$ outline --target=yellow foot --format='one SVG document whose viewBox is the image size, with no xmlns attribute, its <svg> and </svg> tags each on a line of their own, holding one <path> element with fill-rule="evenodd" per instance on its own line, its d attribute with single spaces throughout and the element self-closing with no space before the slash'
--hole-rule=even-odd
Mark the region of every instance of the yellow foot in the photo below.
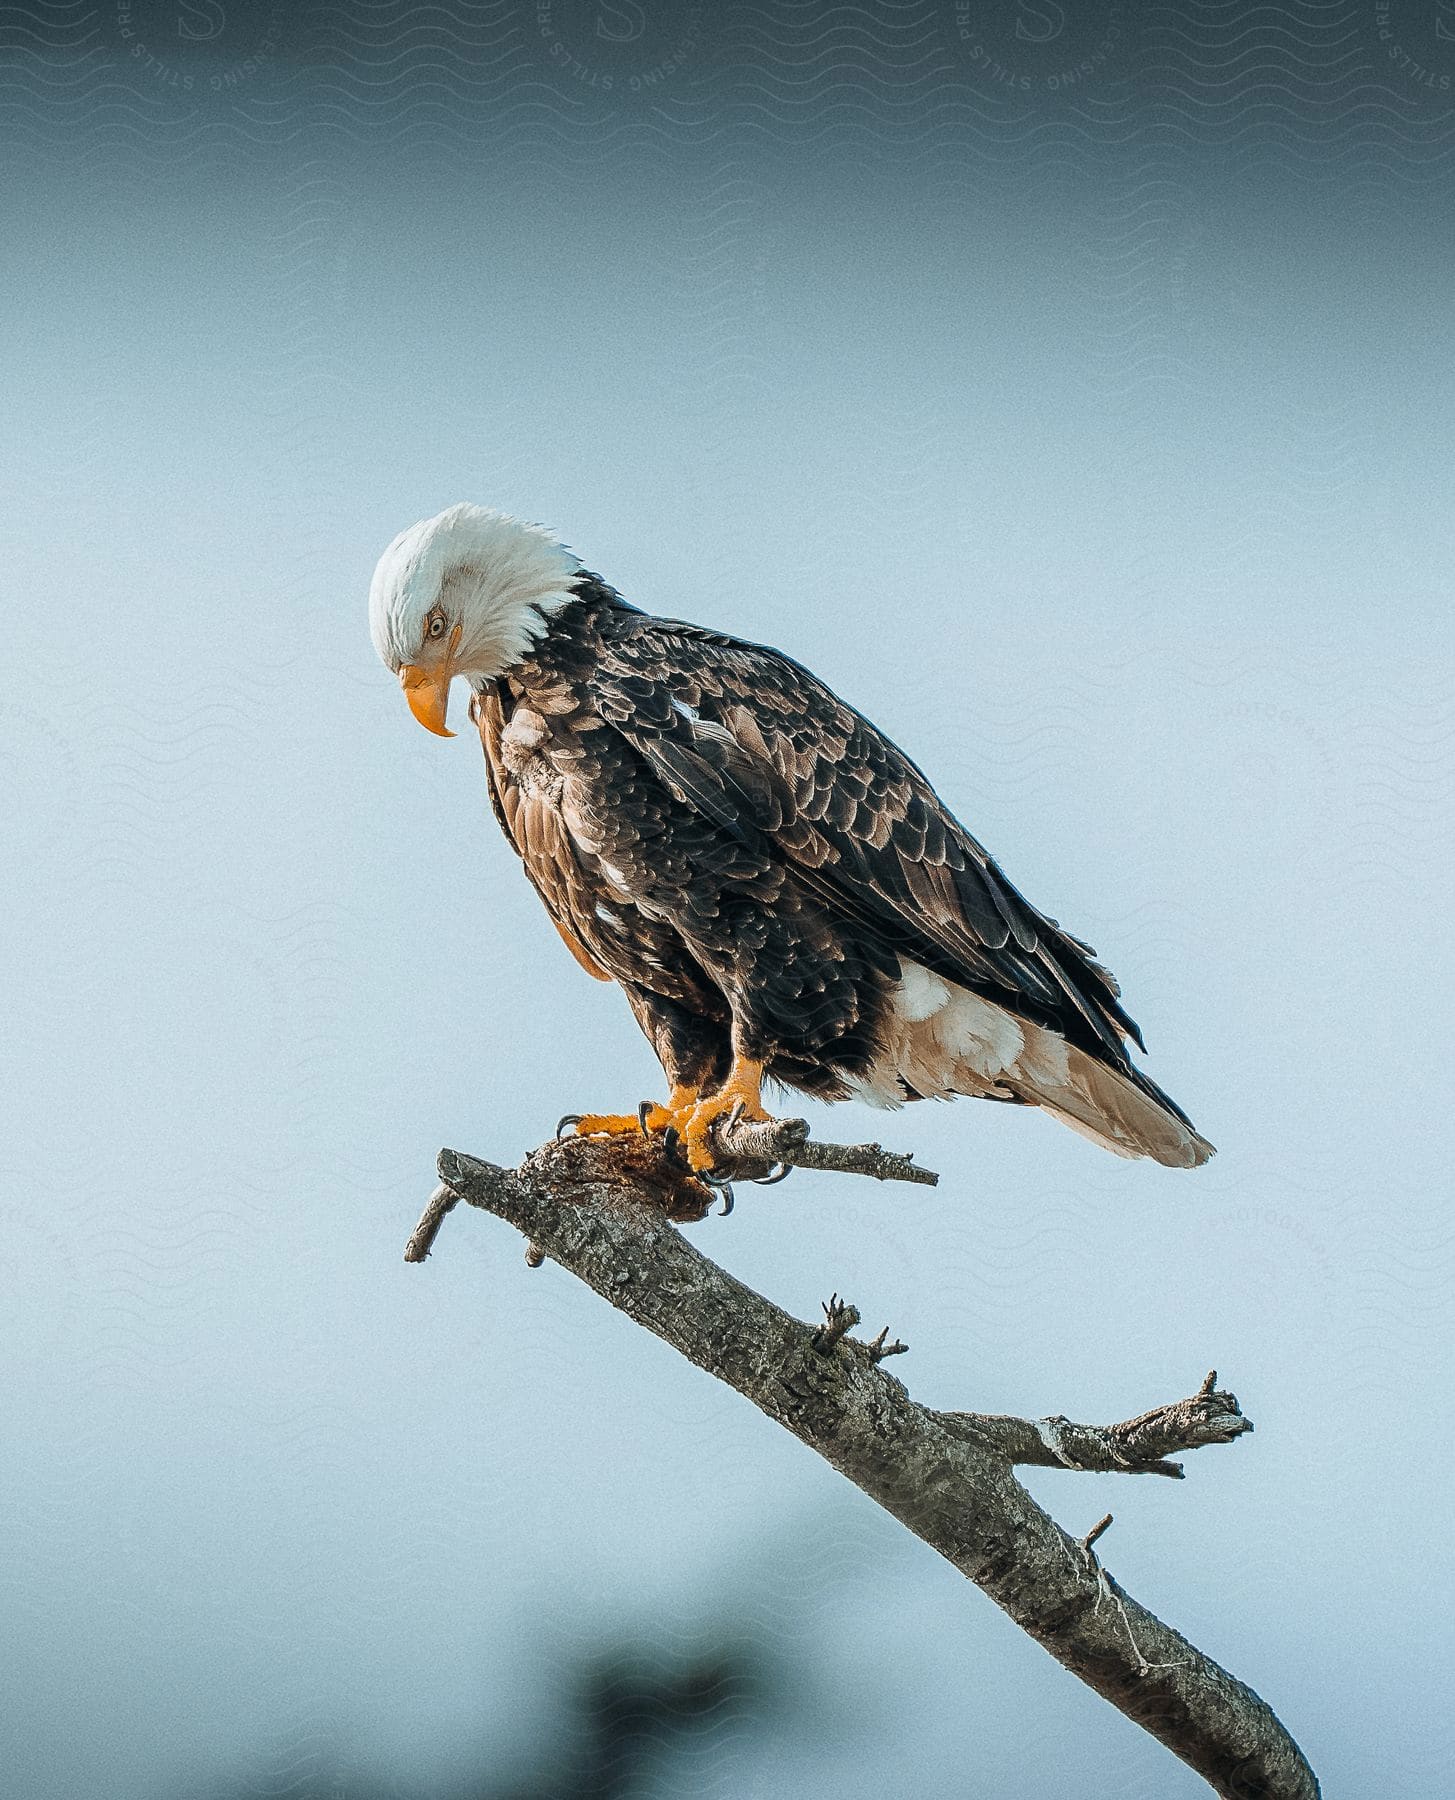
<svg viewBox="0 0 1455 1800">
<path fill-rule="evenodd" d="M 697 1099 L 696 1088 L 677 1087 L 673 1089 L 665 1105 L 644 1102 L 636 1113 L 624 1115 L 567 1115 L 558 1128 L 558 1134 L 569 1123 L 574 1124 L 577 1136 L 598 1135 L 644 1134 L 675 1128 L 681 1133 Z"/>
<path fill-rule="evenodd" d="M 574 1124 L 577 1136 L 647 1134 L 675 1131 L 684 1146 L 690 1168 L 699 1173 L 713 1169 L 717 1160 L 712 1135 L 716 1125 L 736 1112 L 740 1118 L 761 1122 L 770 1118 L 761 1103 L 762 1064 L 736 1057 L 721 1089 L 700 1099 L 697 1088 L 675 1087 L 664 1105 L 644 1102 L 637 1113 L 569 1115 L 562 1121 L 557 1133 Z"/>
<path fill-rule="evenodd" d="M 637 1114 L 621 1115 L 608 1115 L 588 1114 L 573 1117 L 577 1136 L 597 1135 L 640 1134 L 644 1127 Z"/>
<path fill-rule="evenodd" d="M 704 1098 L 693 1106 L 683 1128 L 678 1124 L 686 1149 L 689 1165 L 697 1173 L 715 1167 L 716 1157 L 712 1139 L 713 1126 L 737 1111 L 742 1118 L 761 1122 L 770 1118 L 761 1103 L 762 1064 L 735 1057 L 727 1082 L 717 1092 Z"/>
</svg>

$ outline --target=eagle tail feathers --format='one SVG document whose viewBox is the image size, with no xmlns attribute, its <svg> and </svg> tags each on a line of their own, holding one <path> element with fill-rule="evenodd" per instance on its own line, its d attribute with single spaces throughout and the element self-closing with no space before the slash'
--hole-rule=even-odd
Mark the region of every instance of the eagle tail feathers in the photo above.
<svg viewBox="0 0 1455 1800">
<path fill-rule="evenodd" d="M 1089 1139 L 1126 1158 L 1148 1157 L 1168 1167 L 1194 1168 L 1209 1160 L 1214 1150 L 1170 1097 L 1130 1062 L 1120 1068 L 1072 1043 L 1056 1031 L 1016 1016 L 973 990 L 944 979 L 920 965 L 901 958 L 901 974 L 885 1016 L 880 1052 L 872 1068 L 847 1084 L 855 1096 L 878 1105 L 896 1106 L 904 1097 L 947 1098 L 954 1094 L 1038 1105 Z"/>
<path fill-rule="evenodd" d="M 1214 1153 L 1214 1146 L 1200 1135 L 1170 1097 L 1138 1071 L 1121 1072 L 1048 1031 L 1028 1025 L 1025 1050 L 1002 1082 L 1021 1098 L 1052 1113 L 1072 1129 L 1120 1156 L 1132 1158 L 1147 1157 L 1167 1167 L 1190 1168 L 1204 1165 Z"/>
</svg>

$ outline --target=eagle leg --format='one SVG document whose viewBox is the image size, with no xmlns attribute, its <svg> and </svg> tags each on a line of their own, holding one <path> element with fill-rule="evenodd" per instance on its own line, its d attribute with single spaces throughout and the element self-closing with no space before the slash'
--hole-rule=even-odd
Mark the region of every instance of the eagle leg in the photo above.
<svg viewBox="0 0 1455 1800">
<path fill-rule="evenodd" d="M 698 1089 L 680 1085 L 673 1088 L 665 1104 L 644 1103 L 633 1114 L 611 1115 L 584 1114 L 576 1119 L 577 1136 L 596 1135 L 646 1134 L 675 1128 L 682 1133 L 698 1098 Z"/>
<path fill-rule="evenodd" d="M 577 1136 L 637 1134 L 643 1129 L 637 1113 L 610 1115 L 588 1114 L 576 1116 L 575 1131 Z"/>
<path fill-rule="evenodd" d="M 767 1120 L 770 1116 L 762 1106 L 761 1091 L 764 1063 L 735 1054 L 728 1076 L 720 1089 L 700 1100 L 691 1110 L 682 1133 L 691 1169 L 699 1172 L 714 1167 L 717 1160 L 711 1134 L 717 1123 L 737 1111 L 742 1118 L 753 1121 Z"/>
</svg>

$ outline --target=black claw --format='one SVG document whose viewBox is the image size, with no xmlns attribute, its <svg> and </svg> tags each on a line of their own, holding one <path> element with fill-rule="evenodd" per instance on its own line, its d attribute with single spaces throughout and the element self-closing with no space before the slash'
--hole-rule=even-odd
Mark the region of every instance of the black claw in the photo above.
<svg viewBox="0 0 1455 1800">
<path fill-rule="evenodd" d="M 784 1163 L 775 1165 L 776 1171 L 760 1178 L 754 1178 L 756 1185 L 775 1185 L 785 1179 L 793 1170 L 793 1165 Z"/>
<path fill-rule="evenodd" d="M 568 1114 L 562 1116 L 557 1125 L 555 1133 L 556 1140 L 560 1142 L 568 1127 L 578 1126 L 584 1115 Z"/>
<path fill-rule="evenodd" d="M 654 1102 L 644 1099 L 637 1107 L 636 1112 L 641 1133 L 645 1138 L 650 1136 L 647 1120 L 650 1113 L 654 1108 Z"/>
<path fill-rule="evenodd" d="M 667 1159 L 676 1166 L 683 1169 L 691 1168 L 682 1154 L 682 1139 L 676 1128 L 669 1126 L 663 1134 L 662 1139 L 663 1152 Z"/>
<path fill-rule="evenodd" d="M 733 1188 L 730 1180 L 720 1176 L 711 1169 L 696 1172 L 698 1180 L 722 1198 L 722 1215 L 725 1216 L 733 1210 L 734 1200 Z"/>
</svg>

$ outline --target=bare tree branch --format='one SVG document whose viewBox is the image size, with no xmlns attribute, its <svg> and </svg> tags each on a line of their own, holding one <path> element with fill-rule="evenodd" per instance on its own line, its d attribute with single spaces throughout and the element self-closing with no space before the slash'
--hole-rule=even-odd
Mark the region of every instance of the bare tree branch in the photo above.
<svg viewBox="0 0 1455 1800">
<path fill-rule="evenodd" d="M 719 1190 L 735 1181 L 766 1181 L 797 1167 L 827 1171 L 859 1174 L 886 1181 L 893 1180 L 928 1186 L 938 1185 L 939 1175 L 914 1163 L 912 1154 L 885 1151 L 879 1144 L 839 1145 L 810 1139 L 808 1123 L 800 1118 L 771 1118 L 760 1121 L 747 1120 L 737 1111 L 713 1127 L 712 1136 L 716 1159 L 713 1181 Z M 568 1115 L 561 1122 L 562 1128 L 577 1123 L 580 1115 Z"/>
<path fill-rule="evenodd" d="M 1109 1428 L 935 1411 L 918 1405 L 878 1361 L 885 1347 L 851 1338 L 858 1311 L 835 1297 L 817 1328 L 797 1321 L 700 1254 L 669 1221 L 703 1216 L 698 1183 L 673 1166 L 657 1146 L 624 1138 L 575 1140 L 544 1146 L 512 1172 L 447 1150 L 438 1158 L 442 1184 L 410 1244 L 412 1260 L 422 1256 L 454 1197 L 493 1213 L 524 1233 L 528 1242 L 708 1372 L 734 1387 L 828 1461 L 982 1589 L 1053 1656 L 1202 1775 L 1224 1800 L 1316 1800 L 1319 1785 L 1297 1746 L 1262 1699 L 1130 1597 L 1099 1563 L 1094 1547 L 1109 1519 L 1078 1540 L 1063 1531 L 1014 1478 L 1014 1463 L 1171 1474 L 1167 1453 L 1230 1440 L 1252 1427 L 1211 1375 L 1196 1396 Z"/>
<path fill-rule="evenodd" d="M 787 1118 L 758 1122 L 735 1119 L 718 1126 L 715 1135 L 716 1147 L 725 1172 L 731 1179 L 750 1179 L 749 1165 L 759 1163 L 865 1175 L 881 1180 L 893 1180 L 928 1186 L 938 1185 L 939 1175 L 914 1163 L 911 1155 L 886 1151 L 878 1144 L 848 1146 L 811 1140 L 806 1120 Z"/>
<path fill-rule="evenodd" d="M 442 1183 L 434 1192 L 405 1248 L 404 1261 L 412 1263 L 424 1261 L 432 1248 L 444 1219 L 458 1203 L 459 1196 Z"/>
<path fill-rule="evenodd" d="M 1210 1444 L 1228 1442 L 1254 1429 L 1232 1394 L 1216 1388 L 1216 1371 L 1212 1371 L 1195 1396 L 1154 1409 L 1120 1424 L 1104 1427 L 1076 1424 L 1058 1415 L 1033 1422 L 1009 1416 L 966 1413 L 939 1413 L 940 1422 L 1004 1457 L 1009 1463 L 1099 1472 L 1151 1473 L 1181 1479 L 1183 1466 L 1166 1458 Z"/>
</svg>

